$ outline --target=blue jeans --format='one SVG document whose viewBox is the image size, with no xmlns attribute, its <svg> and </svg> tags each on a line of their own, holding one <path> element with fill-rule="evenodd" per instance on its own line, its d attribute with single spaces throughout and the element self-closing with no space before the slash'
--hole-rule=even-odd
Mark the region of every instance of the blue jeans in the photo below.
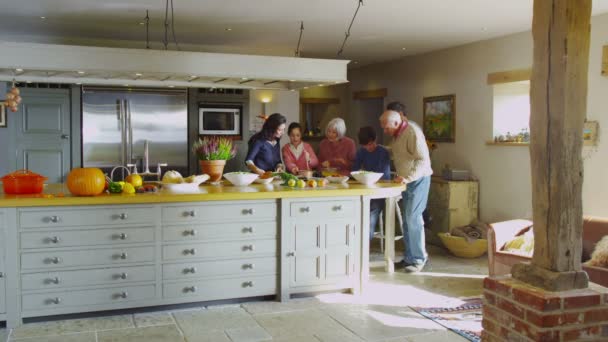
<svg viewBox="0 0 608 342">
<path fill-rule="evenodd" d="M 385 200 L 383 199 L 371 199 L 370 202 L 370 241 L 373 239 L 375 228 L 378 224 L 379 218 L 383 211 L 384 207 Z"/>
<path fill-rule="evenodd" d="M 402 193 L 403 201 L 402 210 L 405 251 L 404 260 L 406 264 L 415 265 L 423 265 L 427 262 L 428 255 L 425 248 L 425 242 L 424 221 L 422 215 L 426 207 L 427 203 L 430 186 L 430 176 L 426 176 L 407 184 L 407 189 Z"/>
</svg>

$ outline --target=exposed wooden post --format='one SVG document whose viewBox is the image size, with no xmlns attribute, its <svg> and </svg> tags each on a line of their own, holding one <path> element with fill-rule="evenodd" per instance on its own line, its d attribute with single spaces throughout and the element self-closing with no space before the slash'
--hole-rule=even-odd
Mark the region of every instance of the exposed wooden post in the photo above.
<svg viewBox="0 0 608 342">
<path fill-rule="evenodd" d="M 560 291 L 588 287 L 588 276 L 581 268 L 582 238 L 582 195 L 583 167 L 581 155 L 583 142 L 582 135 L 586 111 L 591 9 L 592 0 L 535 0 L 532 31 L 534 40 L 534 56 L 530 91 L 531 107 L 530 127 L 531 131 L 530 151 L 532 175 L 532 196 L 535 246 L 531 265 L 520 264 L 513 267 L 513 277 L 530 284 L 552 291 Z"/>
</svg>

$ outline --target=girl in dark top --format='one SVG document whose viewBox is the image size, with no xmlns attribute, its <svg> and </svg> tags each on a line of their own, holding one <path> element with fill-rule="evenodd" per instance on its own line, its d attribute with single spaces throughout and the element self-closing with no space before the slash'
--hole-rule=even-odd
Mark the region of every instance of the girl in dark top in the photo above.
<svg viewBox="0 0 608 342">
<path fill-rule="evenodd" d="M 274 113 L 265 121 L 261 131 L 253 135 L 248 142 L 248 151 L 245 163 L 252 172 L 262 175 L 266 171 L 274 171 L 281 167 L 281 154 L 279 141 L 284 132 L 286 124 L 286 118 L 282 115 L 278 113 Z"/>
</svg>

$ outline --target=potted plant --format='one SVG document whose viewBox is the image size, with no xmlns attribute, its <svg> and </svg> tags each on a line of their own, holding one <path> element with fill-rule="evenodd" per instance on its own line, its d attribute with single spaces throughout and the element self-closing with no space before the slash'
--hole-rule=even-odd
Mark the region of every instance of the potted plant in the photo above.
<svg viewBox="0 0 608 342">
<path fill-rule="evenodd" d="M 221 179 L 226 161 L 232 159 L 236 154 L 236 148 L 231 140 L 225 137 L 211 136 L 206 136 L 200 138 L 193 144 L 192 149 L 199 160 L 202 173 L 209 174 L 211 182 L 217 182 Z"/>
</svg>

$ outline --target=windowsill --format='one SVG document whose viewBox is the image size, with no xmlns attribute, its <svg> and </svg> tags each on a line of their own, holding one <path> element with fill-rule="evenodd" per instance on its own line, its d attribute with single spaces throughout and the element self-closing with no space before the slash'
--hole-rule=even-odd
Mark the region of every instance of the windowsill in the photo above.
<svg viewBox="0 0 608 342">
<path fill-rule="evenodd" d="M 529 142 L 500 142 L 488 141 L 487 140 L 486 145 L 495 146 L 529 146 Z"/>
</svg>

